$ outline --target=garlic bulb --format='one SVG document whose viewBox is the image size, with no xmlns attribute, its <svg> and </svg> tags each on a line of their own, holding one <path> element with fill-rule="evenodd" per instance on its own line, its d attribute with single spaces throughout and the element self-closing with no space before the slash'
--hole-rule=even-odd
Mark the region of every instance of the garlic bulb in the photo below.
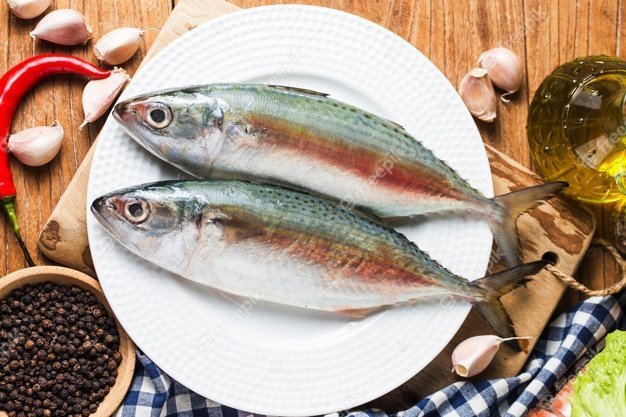
<svg viewBox="0 0 626 417">
<path fill-rule="evenodd" d="M 9 7 L 14 15 L 22 19 L 31 19 L 36 17 L 42 14 L 51 4 L 51 0 L 7 0 Z"/>
<path fill-rule="evenodd" d="M 81 128 L 102 116 L 113 103 L 125 85 L 131 79 L 126 71 L 120 68 L 115 68 L 109 77 L 102 79 L 90 81 L 85 87 L 83 93 L 82 102 L 85 118 L 80 127 Z"/>
<path fill-rule="evenodd" d="M 521 86 L 523 79 L 522 65 L 520 59 L 514 52 L 507 48 L 499 47 L 484 52 L 478 59 L 478 66 L 487 70 L 491 82 L 497 87 L 507 92 L 503 97 L 517 91 Z"/>
<path fill-rule="evenodd" d="M 43 126 L 31 128 L 10 136 L 8 143 L 9 149 L 16 158 L 25 165 L 32 166 L 40 166 L 48 163 L 58 154 L 64 138 L 64 131 L 61 125 L 56 121 L 52 126 Z"/>
<path fill-rule="evenodd" d="M 481 68 L 474 68 L 463 78 L 459 86 L 459 93 L 471 114 L 483 121 L 492 122 L 496 117 L 496 110 L 497 98 L 492 84 L 487 75 L 488 70 Z"/>
<path fill-rule="evenodd" d="M 30 34 L 32 38 L 37 38 L 61 45 L 68 46 L 83 44 L 87 43 L 91 37 L 92 29 L 83 14 L 73 9 L 60 9 L 52 12 L 47 15 L 41 20 Z"/>
<path fill-rule="evenodd" d="M 118 65 L 128 60 L 136 53 L 140 46 L 142 37 L 144 31 L 140 29 L 129 27 L 122 27 L 114 30 L 108 33 L 98 40 L 94 47 L 94 53 L 98 59 L 110 65 Z"/>
<path fill-rule="evenodd" d="M 517 337 L 504 339 L 497 336 L 489 335 L 482 335 L 469 338 L 458 345 L 452 353 L 452 361 L 453 367 L 452 372 L 456 372 L 460 377 L 471 377 L 480 373 L 486 369 L 492 361 L 503 342 L 511 340 L 528 340 L 532 337 Z"/>
</svg>

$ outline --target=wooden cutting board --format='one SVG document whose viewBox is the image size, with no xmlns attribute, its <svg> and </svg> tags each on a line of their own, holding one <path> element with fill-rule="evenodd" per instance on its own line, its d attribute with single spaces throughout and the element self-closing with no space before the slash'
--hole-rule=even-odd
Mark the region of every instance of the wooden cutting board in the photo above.
<svg viewBox="0 0 626 417">
<path fill-rule="evenodd" d="M 525 261 L 547 258 L 557 261 L 557 265 L 564 273 L 573 274 L 590 244 L 595 228 L 595 218 L 579 205 L 564 197 L 559 196 L 524 215 L 517 222 Z M 89 250 L 86 228 L 86 198 L 88 177 L 95 146 L 93 146 L 82 163 L 49 219 L 39 238 L 39 247 L 46 256 L 53 260 L 95 276 Z M 401 387 L 369 404 L 390 411 L 402 409 L 414 404 L 418 399 L 458 380 L 451 372 L 450 354 L 456 345 L 466 338 L 481 334 L 492 334 L 491 330 L 473 310 L 456 336 L 438 357 L 425 369 Z M 504 297 L 502 301 L 509 312 L 519 335 L 534 336 L 531 348 L 547 323 L 563 294 L 565 286 L 545 270 L 524 288 L 518 290 Z M 180 35 L 213 18 L 239 9 L 235 6 L 223 0 L 180 0 L 145 58 L 146 61 Z M 540 178 L 522 166 L 491 147 L 486 145 L 492 171 L 496 195 L 541 183 Z M 529 354 L 516 352 L 504 345 L 488 370 L 480 376 L 481 379 L 515 375 L 521 370 Z M 495 255 L 489 271 L 502 269 Z M 415 335 L 415 337 L 428 337 L 428 335 Z"/>
</svg>

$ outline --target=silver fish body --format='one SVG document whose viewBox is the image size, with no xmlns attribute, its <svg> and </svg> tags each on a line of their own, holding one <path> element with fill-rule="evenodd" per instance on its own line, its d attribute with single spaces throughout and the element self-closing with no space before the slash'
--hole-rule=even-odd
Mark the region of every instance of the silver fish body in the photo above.
<svg viewBox="0 0 626 417">
<path fill-rule="evenodd" d="M 471 283 L 451 273 L 405 238 L 373 217 L 342 207 L 336 202 L 275 186 L 228 180 L 209 181 L 174 181 L 143 185 L 107 194 L 93 202 L 92 211 L 103 226 L 124 246 L 139 256 L 167 270 L 186 278 L 235 295 L 254 296 L 263 300 L 311 309 L 356 313 L 431 297 L 452 296 L 473 303 L 502 337 L 513 334 L 509 318 L 497 298 L 522 283 L 525 276 L 534 274 L 544 266 L 543 262 L 528 264 Z"/>
</svg>

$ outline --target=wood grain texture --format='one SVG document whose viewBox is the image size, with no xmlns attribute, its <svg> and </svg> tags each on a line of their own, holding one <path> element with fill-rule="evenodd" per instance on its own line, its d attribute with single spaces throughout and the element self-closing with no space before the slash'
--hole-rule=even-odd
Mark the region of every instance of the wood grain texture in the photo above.
<svg viewBox="0 0 626 417">
<path fill-rule="evenodd" d="M 85 79 L 71 76 L 58 76 L 42 82 L 25 99 L 16 114 L 12 130 L 14 132 L 38 125 L 47 125 L 58 119 L 65 130 L 66 136 L 59 155 L 48 165 L 38 168 L 25 167 L 13 159 L 11 163 L 17 190 L 17 209 L 24 239 L 38 265 L 48 263 L 37 249 L 38 236 L 51 212 L 74 175 L 100 129 L 104 119 L 81 131 L 78 127 L 83 119 L 81 100 Z M 129 26 L 145 28 L 160 28 L 170 14 L 172 5 L 169 0 L 113 0 L 97 1 L 57 0 L 52 2 L 51 10 L 57 8 L 72 8 L 84 12 L 93 27 L 93 39 L 97 39 L 109 31 L 121 26 Z M 28 34 L 35 26 L 37 19 L 26 21 L 18 19 L 10 13 L 7 4 L 3 1 L 0 5 L 0 39 L 2 43 L 0 50 L 0 71 L 4 72 L 25 58 L 44 52 L 60 52 L 69 53 L 97 63 L 92 51 L 93 41 L 84 47 L 60 47 L 44 42 L 32 40 Z M 4 274 L 24 267 L 24 260 L 6 222 L 3 218 L 0 222 L 0 238 L 2 246 L 0 253 L 0 270 Z M 159 31 L 151 30 L 146 33 L 139 53 L 123 66 L 132 74 L 143 59 L 145 53 Z"/>
</svg>

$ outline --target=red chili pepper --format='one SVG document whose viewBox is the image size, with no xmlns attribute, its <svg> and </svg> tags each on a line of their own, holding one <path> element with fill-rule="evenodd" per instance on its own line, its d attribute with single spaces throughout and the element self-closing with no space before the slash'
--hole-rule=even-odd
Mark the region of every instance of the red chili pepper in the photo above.
<svg viewBox="0 0 626 417">
<path fill-rule="evenodd" d="M 87 62 L 72 56 L 57 54 L 43 54 L 25 60 L 8 71 L 0 80 L 0 204 L 6 213 L 29 267 L 35 265 L 21 237 L 19 225 L 15 210 L 15 204 L 16 192 L 12 178 L 9 161 L 8 140 L 14 114 L 24 95 L 42 78 L 56 74 L 78 74 L 93 78 L 105 78 L 110 75 L 110 71 L 101 69 Z"/>
</svg>

